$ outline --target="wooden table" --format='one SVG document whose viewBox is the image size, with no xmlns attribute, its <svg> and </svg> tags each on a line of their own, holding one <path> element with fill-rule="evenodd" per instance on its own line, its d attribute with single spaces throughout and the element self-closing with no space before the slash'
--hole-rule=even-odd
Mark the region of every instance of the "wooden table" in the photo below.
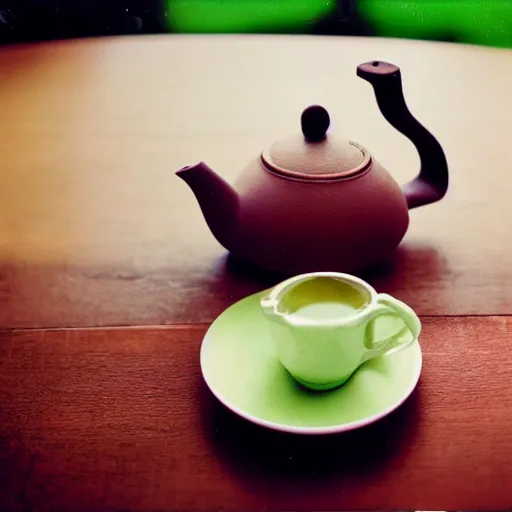
<svg viewBox="0 0 512 512">
<path fill-rule="evenodd" d="M 445 44 L 372 39 L 290 37 L 171 37 L 159 36 L 55 43 L 3 48 L 0 53 L 0 499 L 1 510 L 209 510 L 242 511 L 392 509 L 510 509 L 512 505 L 512 241 L 511 202 L 512 144 L 510 139 L 512 51 Z M 370 427 L 349 434 L 312 439 L 268 432 L 234 417 L 216 402 L 201 380 L 198 352 L 206 327 L 227 305 L 278 280 L 232 262 L 209 233 L 192 194 L 173 171 L 202 159 L 228 180 L 267 143 L 298 129 L 300 111 L 310 103 L 321 103 L 330 111 L 334 129 L 366 145 L 401 183 L 415 175 L 418 163 L 414 147 L 381 118 L 370 86 L 354 75 L 357 64 L 376 58 L 388 60 L 402 67 L 405 93 L 412 111 L 441 140 L 451 167 L 451 190 L 442 202 L 411 212 L 411 228 L 392 262 L 363 275 L 380 291 L 386 291 L 409 303 L 422 316 L 424 365 L 418 390 L 398 411 Z"/>
</svg>

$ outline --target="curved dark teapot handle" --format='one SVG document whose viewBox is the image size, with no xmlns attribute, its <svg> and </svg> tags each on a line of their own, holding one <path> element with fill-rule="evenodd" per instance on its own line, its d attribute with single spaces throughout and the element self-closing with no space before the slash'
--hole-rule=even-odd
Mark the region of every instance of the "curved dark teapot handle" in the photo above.
<svg viewBox="0 0 512 512">
<path fill-rule="evenodd" d="M 443 198 L 448 188 L 448 167 L 444 151 L 435 137 L 422 125 L 416 120 L 407 107 L 403 93 L 400 69 L 395 65 L 381 61 L 375 61 L 362 64 L 357 68 L 357 75 L 372 84 L 380 111 L 389 123 L 413 142 L 419 154 L 421 165 L 419 174 L 412 180 L 403 186 L 403 190 L 409 209 L 435 202 Z"/>
</svg>

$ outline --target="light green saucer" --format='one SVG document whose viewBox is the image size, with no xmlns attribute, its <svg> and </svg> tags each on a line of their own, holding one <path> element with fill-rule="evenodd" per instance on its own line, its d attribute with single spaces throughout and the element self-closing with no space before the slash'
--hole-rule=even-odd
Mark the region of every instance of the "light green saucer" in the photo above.
<svg viewBox="0 0 512 512">
<path fill-rule="evenodd" d="M 324 434 L 352 430 L 372 423 L 390 413 L 404 402 L 413 391 L 420 376 L 422 361 L 421 349 L 417 340 L 407 348 L 391 355 L 373 359 L 360 367 L 346 384 L 335 390 L 324 392 L 308 391 L 295 381 L 276 358 L 268 329 L 267 321 L 260 309 L 259 300 L 263 293 L 258 293 L 245 298 L 225 310 L 212 324 L 206 334 L 201 347 L 200 362 L 206 384 L 221 403 L 240 416 L 254 423 L 277 430 L 303 434 Z M 390 316 L 378 318 L 376 327 L 383 338 L 401 330 L 403 326 L 400 320 Z"/>
</svg>

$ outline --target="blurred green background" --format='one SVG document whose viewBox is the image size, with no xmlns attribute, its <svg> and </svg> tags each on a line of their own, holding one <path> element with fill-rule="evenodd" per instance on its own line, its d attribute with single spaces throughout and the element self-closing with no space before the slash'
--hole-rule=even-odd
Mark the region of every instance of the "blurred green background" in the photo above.
<svg viewBox="0 0 512 512">
<path fill-rule="evenodd" d="M 109 0 L 0 0 L 0 42 L 6 43 L 19 41 L 100 36 L 105 35 L 171 33 L 263 33 L 376 36 L 449 41 L 481 45 L 512 48 L 512 0 Z"/>
<path fill-rule="evenodd" d="M 363 35 L 457 41 L 468 43 L 512 48 L 512 0 L 353 0 L 349 1 L 323 0 L 167 0 L 169 30 L 175 32 L 210 33 L 297 32 L 301 33 L 320 32 L 323 24 L 326 33 L 359 33 Z"/>
<path fill-rule="evenodd" d="M 429 39 L 445 39 L 468 43 L 504 47 L 512 47 L 512 0 L 446 0 L 442 1 L 422 0 L 409 1 L 393 0 L 360 0 L 359 5 L 360 14 L 369 24 L 373 25 L 379 35 L 384 36 Z"/>
</svg>

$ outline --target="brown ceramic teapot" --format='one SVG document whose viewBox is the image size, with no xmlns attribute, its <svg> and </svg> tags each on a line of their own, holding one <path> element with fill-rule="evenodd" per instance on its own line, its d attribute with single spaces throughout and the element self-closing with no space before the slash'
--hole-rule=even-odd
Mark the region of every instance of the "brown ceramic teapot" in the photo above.
<svg viewBox="0 0 512 512">
<path fill-rule="evenodd" d="M 317 271 L 336 271 L 351 272 L 377 263 L 390 256 L 404 236 L 409 224 L 408 210 L 440 200 L 445 195 L 448 185 L 448 168 L 443 150 L 437 140 L 412 116 L 404 100 L 400 70 L 397 66 L 381 61 L 363 63 L 357 69 L 357 75 L 372 84 L 379 108 L 388 122 L 412 141 L 420 155 L 421 169 L 417 176 L 401 188 L 365 148 L 355 142 L 343 140 L 327 132 L 330 121 L 326 109 L 316 105 L 308 107 L 301 116 L 302 132 L 275 143 L 249 162 L 232 187 L 202 162 L 177 170 L 177 175 L 185 181 L 195 194 L 208 225 L 218 242 L 235 256 L 265 269 L 290 273 Z"/>
</svg>

